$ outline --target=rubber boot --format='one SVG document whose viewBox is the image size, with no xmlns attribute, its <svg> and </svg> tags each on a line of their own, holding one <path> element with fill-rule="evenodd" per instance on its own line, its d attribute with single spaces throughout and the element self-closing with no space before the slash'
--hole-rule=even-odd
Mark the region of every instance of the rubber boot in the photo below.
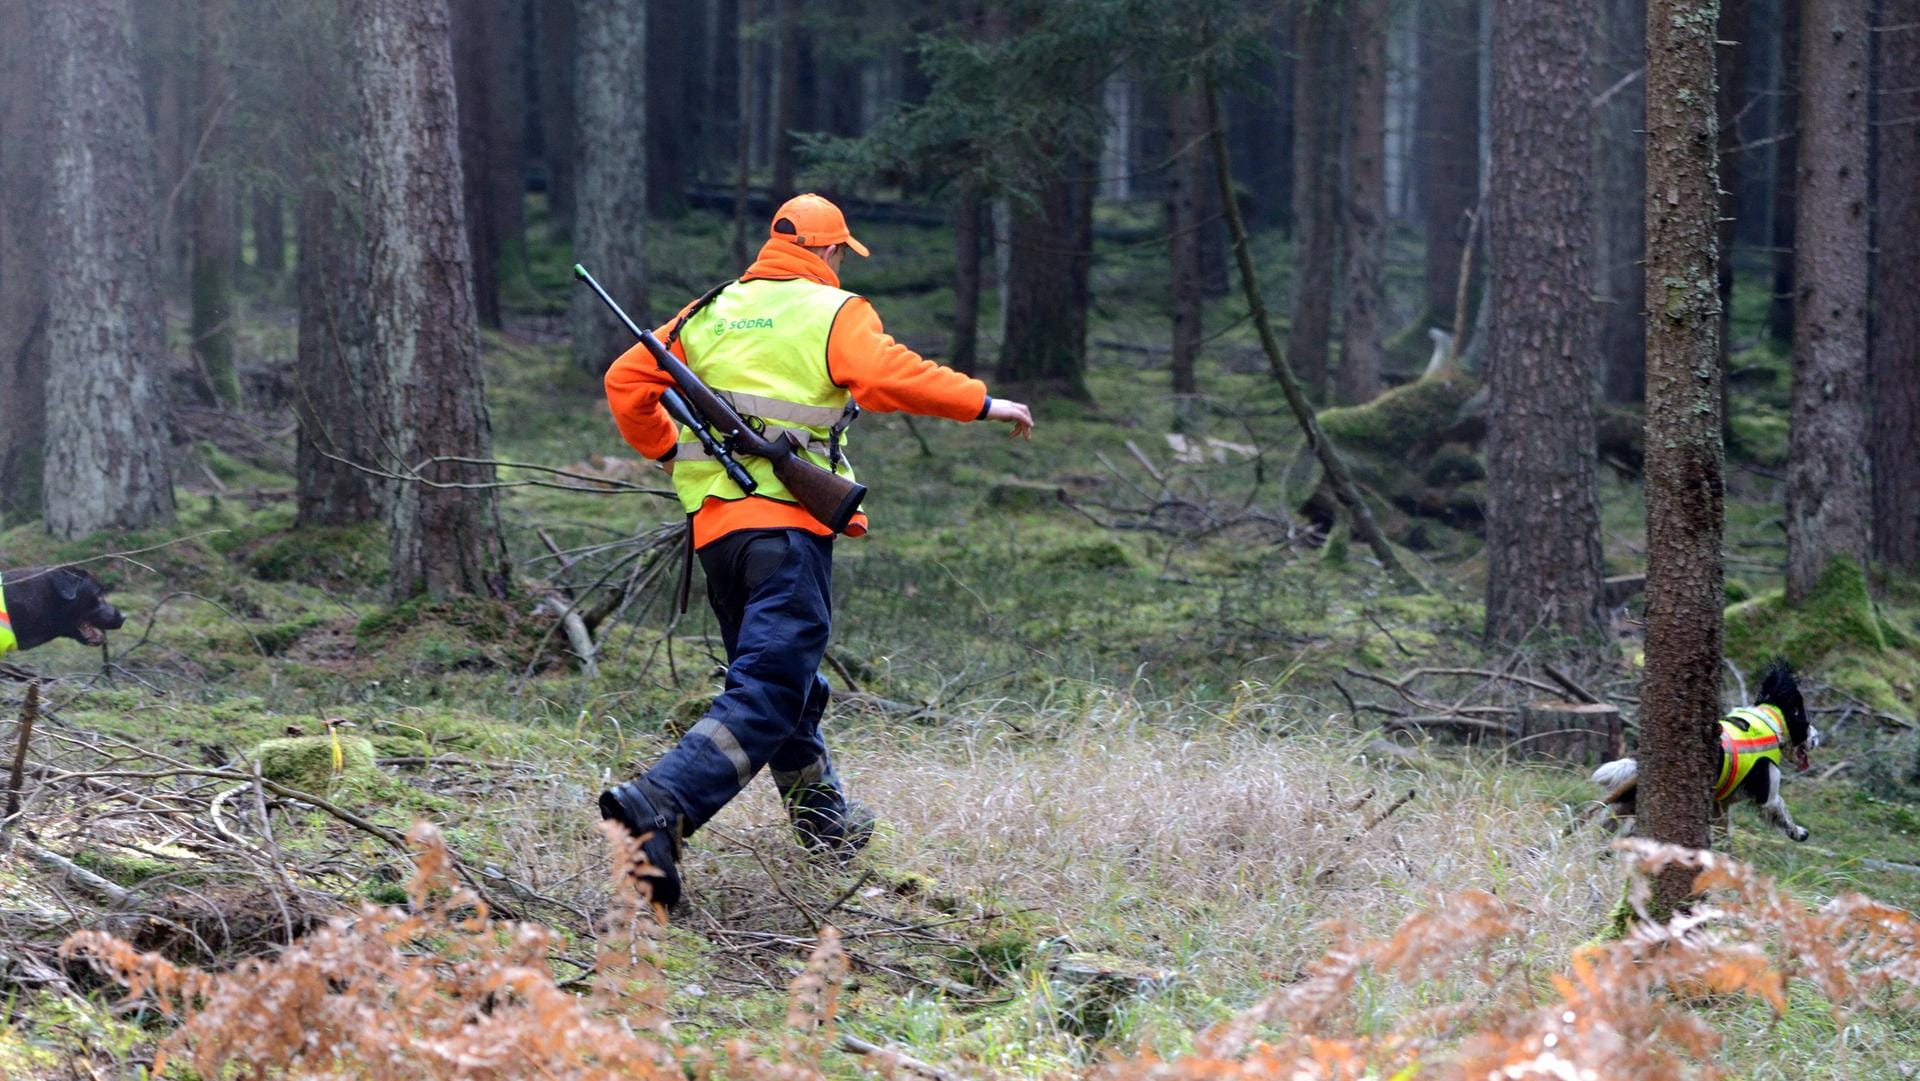
<svg viewBox="0 0 1920 1081">
<path fill-rule="evenodd" d="M 641 776 L 601 793 L 599 807 L 603 818 L 617 821 L 634 837 L 640 839 L 640 850 L 652 867 L 649 876 L 653 900 L 671 911 L 681 900 L 682 886 L 677 864 L 681 849 L 682 820 L 678 813 L 670 816 L 659 808 L 673 806 L 671 798 Z"/>
</svg>

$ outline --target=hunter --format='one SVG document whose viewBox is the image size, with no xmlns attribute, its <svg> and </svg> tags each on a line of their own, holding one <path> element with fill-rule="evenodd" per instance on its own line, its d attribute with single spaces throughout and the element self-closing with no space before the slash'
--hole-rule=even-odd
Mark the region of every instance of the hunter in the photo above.
<svg viewBox="0 0 1920 1081">
<path fill-rule="evenodd" d="M 762 458 L 742 457 L 757 486 L 747 495 L 661 405 L 661 393 L 672 383 L 643 345 L 620 355 L 604 378 L 609 407 L 624 438 L 642 455 L 666 467 L 686 513 L 728 659 L 725 688 L 698 723 L 651 768 L 600 795 L 599 810 L 635 835 L 653 869 L 653 900 L 671 910 L 682 893 L 677 864 L 683 841 L 741 792 L 763 767 L 769 768 L 798 840 L 812 851 L 848 859 L 871 839 L 875 816 L 845 794 L 820 729 L 831 686 L 818 670 L 830 638 L 832 531 L 797 504 Z M 844 450 L 847 423 L 861 410 L 1010 423 L 1013 436 L 1028 437 L 1034 422 L 1025 404 L 990 397 L 983 382 L 923 358 L 888 335 L 869 301 L 840 287 L 839 269 L 848 249 L 865 258 L 869 250 L 851 235 L 841 210 L 820 195 L 803 193 L 776 210 L 767 241 L 746 273 L 689 304 L 656 334 L 692 371 L 757 426 L 793 431 L 813 461 L 851 478 Z M 856 513 L 845 533 L 860 537 L 869 523 Z"/>
</svg>

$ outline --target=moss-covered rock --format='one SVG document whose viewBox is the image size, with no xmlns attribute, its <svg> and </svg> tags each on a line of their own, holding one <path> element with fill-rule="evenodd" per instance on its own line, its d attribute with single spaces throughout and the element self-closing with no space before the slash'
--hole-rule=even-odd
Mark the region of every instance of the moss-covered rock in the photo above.
<svg viewBox="0 0 1920 1081">
<path fill-rule="evenodd" d="M 269 582 L 298 582 L 370 590 L 386 578 L 388 563 L 383 533 L 379 523 L 371 522 L 356 525 L 297 529 L 268 535 L 256 541 L 244 555 L 248 568 L 258 577 Z"/>
<path fill-rule="evenodd" d="M 1047 550 L 1040 557 L 1039 562 L 1048 568 L 1065 571 L 1112 572 L 1127 572 L 1137 568 L 1136 558 L 1126 546 L 1113 538 L 1096 538 L 1089 540 L 1064 544 Z"/>
<path fill-rule="evenodd" d="M 329 735 L 280 738 L 263 741 L 254 748 L 253 756 L 260 766 L 262 776 L 293 789 L 319 794 L 341 785 L 377 786 L 384 779 L 376 765 L 373 743 L 364 737 L 341 735 L 338 740 L 339 757 L 336 765 L 334 736 Z"/>
<path fill-rule="evenodd" d="M 1006 479 L 991 484 L 987 487 L 985 498 L 986 505 L 998 510 L 1015 511 L 1034 511 L 1058 508 L 1065 498 L 1063 490 L 1057 485 L 1013 479 Z"/>
</svg>

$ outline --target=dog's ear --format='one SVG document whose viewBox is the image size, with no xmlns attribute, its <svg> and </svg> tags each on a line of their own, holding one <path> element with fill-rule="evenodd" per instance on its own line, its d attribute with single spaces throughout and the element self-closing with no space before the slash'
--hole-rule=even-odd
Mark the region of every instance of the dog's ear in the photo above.
<svg viewBox="0 0 1920 1081">
<path fill-rule="evenodd" d="M 53 584 L 59 597 L 65 601 L 77 600 L 91 577 L 86 572 L 68 567 L 60 567 L 52 572 Z"/>
<path fill-rule="evenodd" d="M 1789 694 L 1797 694 L 1798 690 L 1795 675 L 1789 663 L 1783 658 L 1776 657 L 1770 663 L 1765 673 L 1760 690 L 1758 701 L 1778 703 Z"/>
</svg>

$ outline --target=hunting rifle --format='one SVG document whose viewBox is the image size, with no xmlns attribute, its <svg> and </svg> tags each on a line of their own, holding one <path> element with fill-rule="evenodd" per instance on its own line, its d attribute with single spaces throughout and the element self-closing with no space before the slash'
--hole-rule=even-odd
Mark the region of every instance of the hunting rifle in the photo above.
<svg viewBox="0 0 1920 1081">
<path fill-rule="evenodd" d="M 649 331 L 638 326 L 581 264 L 573 267 L 575 277 L 587 285 L 640 341 L 676 386 L 662 391 L 661 403 L 677 423 L 690 429 L 710 459 L 722 466 L 730 480 L 750 496 L 759 484 L 734 455 L 741 454 L 767 459 L 776 477 L 801 506 L 835 533 L 844 533 L 867 493 L 867 487 L 817 464 L 798 453 L 804 445 L 793 431 L 782 430 L 770 437 L 750 424 L 731 404 L 705 384 Z"/>
</svg>

